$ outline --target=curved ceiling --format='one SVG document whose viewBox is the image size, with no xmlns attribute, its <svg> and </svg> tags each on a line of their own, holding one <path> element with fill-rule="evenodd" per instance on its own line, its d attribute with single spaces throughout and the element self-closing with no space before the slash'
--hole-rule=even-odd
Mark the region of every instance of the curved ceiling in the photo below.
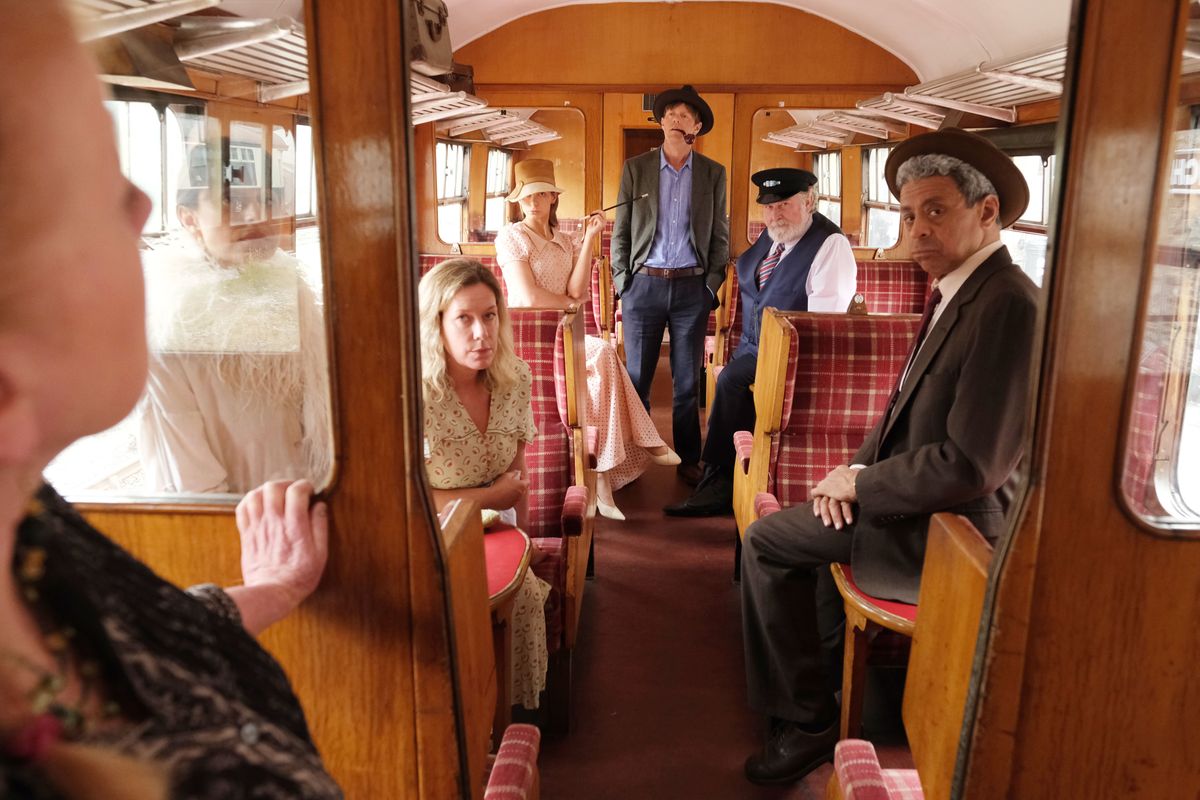
<svg viewBox="0 0 1200 800">
<path fill-rule="evenodd" d="M 789 6 L 825 18 L 879 45 L 912 67 L 923 82 L 971 68 L 981 62 L 1020 56 L 1065 43 L 1072 0 L 883 0 L 777 0 L 773 4 Z M 445 0 L 449 13 L 452 45 L 455 50 L 515 19 L 549 9 L 585 3 L 596 4 L 596 0 Z M 679 2 L 675 0 L 630 0 L 634 2 Z M 731 0 L 688 0 L 692 2 L 727 2 Z"/>
</svg>

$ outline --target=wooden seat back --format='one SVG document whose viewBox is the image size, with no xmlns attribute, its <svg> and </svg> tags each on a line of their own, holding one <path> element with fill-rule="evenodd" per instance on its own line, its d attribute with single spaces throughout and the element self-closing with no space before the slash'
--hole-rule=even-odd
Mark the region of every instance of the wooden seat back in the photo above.
<svg viewBox="0 0 1200 800">
<path fill-rule="evenodd" d="M 947 513 L 934 514 L 930 524 L 903 705 L 904 724 L 926 800 L 948 800 L 951 791 L 989 573 L 992 547 L 964 517 Z"/>
</svg>

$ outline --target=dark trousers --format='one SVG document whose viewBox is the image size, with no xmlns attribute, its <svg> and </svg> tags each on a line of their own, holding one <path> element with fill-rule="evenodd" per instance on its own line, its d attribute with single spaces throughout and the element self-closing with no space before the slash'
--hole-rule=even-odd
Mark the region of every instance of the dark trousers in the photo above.
<svg viewBox="0 0 1200 800">
<path fill-rule="evenodd" d="M 727 473 L 731 471 L 735 460 L 733 437 L 735 432 L 742 430 L 753 432 L 756 416 L 753 397 L 749 386 L 754 382 L 757 363 L 757 353 L 747 353 L 732 358 L 719 373 L 713 398 L 709 399 L 708 431 L 701 459 L 707 464 L 718 468 Z"/>
<path fill-rule="evenodd" d="M 811 503 L 786 509 L 758 520 L 747 529 L 743 542 L 741 585 L 744 648 L 750 708 L 767 715 L 804 724 L 826 724 L 838 716 L 833 694 L 838 685 L 828 666 L 840 654 L 844 625 L 843 603 L 829 572 L 829 563 L 850 561 L 852 534 L 846 529 L 839 531 L 826 527 L 812 513 Z"/>
<path fill-rule="evenodd" d="M 626 365 L 630 378 L 644 406 L 649 410 L 650 392 L 665 329 L 670 332 L 670 362 L 673 384 L 673 405 L 672 424 L 674 448 L 684 464 L 699 462 L 701 435 L 699 420 L 698 389 L 702 365 L 706 322 L 712 307 L 712 298 L 701 275 L 671 280 L 642 274 L 634 274 L 621 297 Z"/>
</svg>

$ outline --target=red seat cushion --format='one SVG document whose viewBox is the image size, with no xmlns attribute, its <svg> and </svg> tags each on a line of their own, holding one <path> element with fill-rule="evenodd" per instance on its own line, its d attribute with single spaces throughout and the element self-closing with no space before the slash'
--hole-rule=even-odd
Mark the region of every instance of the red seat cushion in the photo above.
<svg viewBox="0 0 1200 800">
<path fill-rule="evenodd" d="M 917 606 L 896 601 L 879 599 L 862 590 L 854 581 L 851 565 L 841 564 L 847 582 L 858 594 L 867 599 L 884 611 L 899 617 L 915 622 Z"/>
</svg>

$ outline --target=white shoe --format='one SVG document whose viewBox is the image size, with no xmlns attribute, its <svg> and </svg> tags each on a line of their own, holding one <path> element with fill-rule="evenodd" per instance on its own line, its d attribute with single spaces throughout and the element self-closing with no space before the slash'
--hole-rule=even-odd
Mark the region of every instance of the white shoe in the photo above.
<svg viewBox="0 0 1200 800">
<path fill-rule="evenodd" d="M 615 505 L 611 505 L 601 500 L 597 500 L 597 510 L 600 515 L 605 518 L 617 521 L 625 521 L 626 517 Z"/>
<path fill-rule="evenodd" d="M 649 453 L 652 462 L 659 465 L 668 466 L 675 466 L 680 464 L 681 460 L 677 453 L 668 447 L 665 453 L 659 454 Z"/>
</svg>

